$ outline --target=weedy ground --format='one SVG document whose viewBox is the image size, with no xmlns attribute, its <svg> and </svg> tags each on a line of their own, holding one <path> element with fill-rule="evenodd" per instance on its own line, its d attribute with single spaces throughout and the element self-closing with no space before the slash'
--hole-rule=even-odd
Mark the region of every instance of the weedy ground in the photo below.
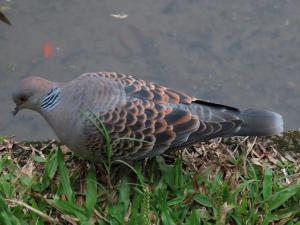
<svg viewBox="0 0 300 225">
<path fill-rule="evenodd" d="M 147 225 L 154 224 L 169 225 L 182 224 L 186 225 L 209 224 L 265 224 L 277 224 L 300 225 L 300 158 L 296 150 L 300 151 L 300 131 L 286 133 L 283 137 L 263 138 L 239 138 L 217 139 L 185 149 L 179 152 L 131 164 L 120 161 L 100 164 L 93 164 L 79 159 L 64 147 L 52 141 L 46 143 L 38 142 L 27 142 L 18 143 L 9 138 L 0 138 L 0 224 L 108 224 Z"/>
</svg>

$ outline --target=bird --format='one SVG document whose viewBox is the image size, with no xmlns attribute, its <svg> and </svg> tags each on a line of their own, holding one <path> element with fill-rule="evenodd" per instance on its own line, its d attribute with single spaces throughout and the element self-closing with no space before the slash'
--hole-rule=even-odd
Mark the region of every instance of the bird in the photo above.
<svg viewBox="0 0 300 225">
<path fill-rule="evenodd" d="M 36 111 L 41 114 L 54 131 L 61 143 L 65 145 L 77 155 L 91 161 L 102 161 L 107 155 L 106 147 L 111 144 L 111 158 L 120 160 L 129 161 L 141 160 L 184 148 L 200 142 L 219 137 L 244 136 L 267 136 L 282 133 L 284 123 L 281 115 L 275 112 L 252 109 L 241 109 L 196 98 L 180 91 L 157 84 L 153 82 L 135 78 L 131 75 L 113 72 L 93 72 L 84 74 L 68 82 L 56 82 L 35 76 L 30 76 L 21 80 L 15 88 L 11 96 L 16 106 L 13 114 L 16 115 L 21 109 L 28 109 Z"/>
</svg>

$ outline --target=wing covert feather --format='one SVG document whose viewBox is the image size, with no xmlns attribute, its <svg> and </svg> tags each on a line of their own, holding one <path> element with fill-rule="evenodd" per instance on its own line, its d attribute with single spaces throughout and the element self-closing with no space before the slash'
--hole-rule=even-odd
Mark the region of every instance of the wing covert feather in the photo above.
<svg viewBox="0 0 300 225">
<path fill-rule="evenodd" d="M 117 158 L 128 159 L 139 159 L 156 155 L 165 152 L 169 147 L 175 143 L 180 144 L 187 140 L 190 135 L 198 129 L 199 125 L 199 120 L 188 111 L 180 109 L 165 107 L 146 100 L 137 99 L 133 99 L 125 105 L 104 113 L 96 113 L 96 114 L 108 130 L 113 144 L 113 156 Z M 97 130 L 95 126 L 88 121 L 86 121 L 87 130 L 85 133 L 87 137 L 87 148 L 94 152 L 99 151 L 99 146 L 94 140 L 99 143 L 104 143 L 99 141 L 100 134 Z M 105 152 L 102 148 L 101 152 Z"/>
<path fill-rule="evenodd" d="M 113 144 L 113 157 L 118 158 L 134 160 L 149 157 L 163 153 L 168 149 L 178 149 L 192 144 L 196 142 L 224 135 L 228 132 L 237 128 L 241 122 L 235 114 L 239 112 L 238 109 L 197 99 L 184 93 L 161 86 L 154 83 L 136 79 L 129 75 L 110 72 L 100 72 L 81 75 L 91 77 L 112 80 L 122 85 L 120 87 L 125 94 L 123 104 L 117 104 L 114 108 L 100 112 L 96 112 L 98 116 L 110 133 Z M 87 141 L 87 147 L 94 152 L 99 152 L 99 140 L 99 133 L 89 124 L 86 131 Z"/>
</svg>

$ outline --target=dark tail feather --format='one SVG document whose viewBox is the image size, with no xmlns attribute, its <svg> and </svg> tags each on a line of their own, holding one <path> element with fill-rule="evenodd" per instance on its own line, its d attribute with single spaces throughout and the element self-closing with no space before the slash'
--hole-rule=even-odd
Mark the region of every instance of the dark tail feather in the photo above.
<svg viewBox="0 0 300 225">
<path fill-rule="evenodd" d="M 239 116 L 242 121 L 243 121 L 238 129 L 236 130 L 235 135 L 240 136 L 267 136 L 281 133 L 283 130 L 283 121 L 281 115 L 278 114 L 273 112 L 267 111 L 263 111 L 248 109 L 246 110 L 241 110 Z"/>
</svg>

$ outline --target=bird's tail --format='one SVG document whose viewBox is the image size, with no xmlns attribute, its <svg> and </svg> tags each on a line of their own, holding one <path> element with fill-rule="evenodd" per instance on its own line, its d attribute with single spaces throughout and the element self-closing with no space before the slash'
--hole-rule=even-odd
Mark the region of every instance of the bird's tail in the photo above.
<svg viewBox="0 0 300 225">
<path fill-rule="evenodd" d="M 248 110 L 241 110 L 239 116 L 242 121 L 240 127 L 236 130 L 235 135 L 240 136 L 267 136 L 281 133 L 283 130 L 283 121 L 282 116 L 274 112 L 266 111 L 262 111 L 250 109 L 246 109 Z"/>
</svg>

